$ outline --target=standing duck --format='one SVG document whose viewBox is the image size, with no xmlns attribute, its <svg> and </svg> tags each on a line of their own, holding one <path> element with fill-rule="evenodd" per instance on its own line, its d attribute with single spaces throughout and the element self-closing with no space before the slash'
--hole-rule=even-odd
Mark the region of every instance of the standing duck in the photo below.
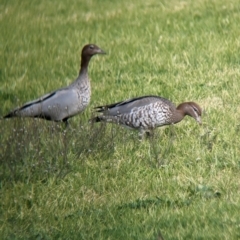
<svg viewBox="0 0 240 240">
<path fill-rule="evenodd" d="M 102 114 L 92 118 L 92 122 L 109 122 L 119 124 L 129 128 L 136 129 L 140 130 L 140 134 L 141 138 L 145 132 L 151 133 L 154 128 L 178 123 L 187 115 L 193 117 L 201 125 L 201 117 L 202 111 L 200 107 L 197 103 L 193 102 L 185 102 L 180 104 L 176 107 L 172 102 L 167 99 L 161 97 L 155 96 L 141 96 L 143 97 L 134 98 L 120 102 L 108 105 L 96 107 L 96 111 L 102 113 Z"/>
<path fill-rule="evenodd" d="M 63 121 L 67 124 L 69 118 L 83 111 L 88 105 L 90 101 L 91 91 L 90 81 L 88 75 L 88 68 L 89 62 L 92 56 L 96 54 L 105 54 L 105 52 L 97 46 L 93 44 L 88 44 L 83 47 L 81 57 L 81 64 L 79 74 L 76 80 L 68 86 L 57 90 L 47 94 L 35 100 L 26 103 L 22 106 L 11 111 L 11 112 L 4 116 L 4 118 L 19 117 L 25 117 L 42 118 L 47 120 L 58 121 Z"/>
</svg>

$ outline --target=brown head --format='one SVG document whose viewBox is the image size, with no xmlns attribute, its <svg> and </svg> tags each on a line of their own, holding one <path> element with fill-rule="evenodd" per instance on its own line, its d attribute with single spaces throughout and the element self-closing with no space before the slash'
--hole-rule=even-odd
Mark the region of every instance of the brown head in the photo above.
<svg viewBox="0 0 240 240">
<path fill-rule="evenodd" d="M 97 54 L 106 54 L 105 51 L 104 51 L 97 46 L 98 45 L 92 44 L 88 44 L 84 46 L 82 50 L 81 57 L 81 67 L 80 71 L 84 69 L 87 69 L 89 61 L 90 61 L 91 57 Z"/>
<path fill-rule="evenodd" d="M 193 102 L 186 102 L 179 104 L 177 108 L 178 116 L 181 116 L 182 118 L 178 120 L 180 121 L 187 115 L 193 117 L 200 125 L 201 123 L 201 118 L 202 112 L 201 108 L 197 103 Z"/>
</svg>

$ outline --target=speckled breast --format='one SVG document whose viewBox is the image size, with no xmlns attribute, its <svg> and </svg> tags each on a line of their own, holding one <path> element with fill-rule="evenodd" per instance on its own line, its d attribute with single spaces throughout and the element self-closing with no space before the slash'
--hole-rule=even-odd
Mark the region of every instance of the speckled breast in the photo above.
<svg viewBox="0 0 240 240">
<path fill-rule="evenodd" d="M 160 126 L 165 125 L 169 123 L 171 119 L 171 113 L 170 108 L 168 105 L 157 102 L 158 103 L 153 103 L 145 106 L 133 108 L 130 113 L 123 114 L 118 116 L 118 123 L 126 126 L 132 128 L 140 128 L 145 129 L 154 128 Z"/>
</svg>

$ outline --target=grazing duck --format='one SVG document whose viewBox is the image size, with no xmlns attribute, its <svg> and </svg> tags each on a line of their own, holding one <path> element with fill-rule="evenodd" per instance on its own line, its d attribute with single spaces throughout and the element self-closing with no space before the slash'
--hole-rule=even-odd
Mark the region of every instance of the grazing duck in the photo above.
<svg viewBox="0 0 240 240">
<path fill-rule="evenodd" d="M 68 86 L 57 90 L 43 96 L 35 100 L 26 103 L 22 106 L 11 111 L 11 112 L 4 116 L 4 118 L 19 117 L 25 117 L 42 118 L 47 120 L 58 121 L 62 121 L 68 124 L 68 119 L 81 112 L 87 107 L 90 101 L 91 92 L 90 81 L 88 75 L 88 68 L 89 62 L 92 56 L 96 54 L 105 54 L 105 52 L 97 46 L 93 44 L 88 44 L 83 47 L 81 57 L 81 64 L 79 74 L 76 80 Z"/>
<path fill-rule="evenodd" d="M 187 115 L 193 117 L 201 125 L 201 117 L 202 111 L 200 107 L 197 103 L 193 102 L 185 102 L 180 104 L 176 107 L 172 102 L 167 99 L 161 97 L 155 96 L 141 96 L 143 97 L 134 98 L 120 102 L 108 105 L 96 107 L 96 111 L 102 113 L 102 114 L 92 118 L 92 122 L 109 122 L 119 124 L 129 128 L 136 129 L 140 130 L 140 134 L 141 138 L 145 132 L 151 133 L 154 128 L 178 123 Z"/>
</svg>

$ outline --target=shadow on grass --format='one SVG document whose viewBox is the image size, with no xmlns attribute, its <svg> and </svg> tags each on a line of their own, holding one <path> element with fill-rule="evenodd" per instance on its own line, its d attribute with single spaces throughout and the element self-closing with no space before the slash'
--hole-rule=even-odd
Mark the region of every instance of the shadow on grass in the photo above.
<svg viewBox="0 0 240 240">
<path fill-rule="evenodd" d="M 182 200 L 172 200 L 155 197 L 157 198 L 142 199 L 138 199 L 135 201 L 128 203 L 122 205 L 117 208 L 121 210 L 124 209 L 138 209 L 147 208 L 155 206 L 162 206 L 166 207 L 177 208 L 181 207 L 188 206 L 190 205 L 192 201 L 188 199 L 189 200 L 180 201 Z"/>
<path fill-rule="evenodd" d="M 160 207 L 176 208 L 180 208 L 185 207 L 191 205 L 194 201 L 194 199 L 199 197 L 203 199 L 207 200 L 215 198 L 219 198 L 221 197 L 221 193 L 219 191 L 215 191 L 209 187 L 204 185 L 199 185 L 193 188 L 188 188 L 187 191 L 189 192 L 189 196 L 185 199 L 176 199 L 178 200 L 170 199 L 166 199 L 157 197 L 153 198 L 143 199 L 138 199 L 135 201 L 118 206 L 118 209 L 122 210 L 125 209 L 143 209 L 155 206 Z"/>
</svg>

